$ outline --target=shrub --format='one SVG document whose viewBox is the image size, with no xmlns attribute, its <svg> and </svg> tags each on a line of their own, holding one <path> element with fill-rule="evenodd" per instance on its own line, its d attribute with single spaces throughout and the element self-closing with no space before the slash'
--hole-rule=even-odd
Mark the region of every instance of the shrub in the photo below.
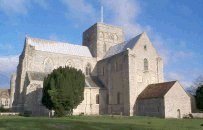
<svg viewBox="0 0 203 130">
<path fill-rule="evenodd" d="M 55 115 L 58 116 L 71 115 L 74 108 L 75 108 L 83 101 L 84 97 L 84 96 L 85 77 L 81 70 L 78 70 L 74 68 L 67 67 L 63 68 L 61 67 L 57 69 L 56 69 L 44 79 L 43 89 L 42 104 L 48 108 L 49 110 L 53 110 L 55 111 Z"/>
</svg>

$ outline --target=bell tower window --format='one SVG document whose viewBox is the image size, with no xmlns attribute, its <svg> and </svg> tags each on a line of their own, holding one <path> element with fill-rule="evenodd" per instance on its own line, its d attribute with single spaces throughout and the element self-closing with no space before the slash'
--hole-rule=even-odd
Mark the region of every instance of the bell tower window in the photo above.
<svg viewBox="0 0 203 130">
<path fill-rule="evenodd" d="M 144 62 L 144 70 L 147 71 L 148 71 L 148 61 L 145 57 Z"/>
<path fill-rule="evenodd" d="M 104 42 L 103 48 L 103 52 L 106 52 L 106 44 Z"/>
</svg>

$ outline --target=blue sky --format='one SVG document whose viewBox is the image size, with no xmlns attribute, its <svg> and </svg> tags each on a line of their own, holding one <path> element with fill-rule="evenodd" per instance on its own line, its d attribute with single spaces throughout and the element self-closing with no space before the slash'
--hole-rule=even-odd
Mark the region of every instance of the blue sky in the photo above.
<svg viewBox="0 0 203 130">
<path fill-rule="evenodd" d="M 9 79 L 11 73 L 15 72 L 19 54 L 22 52 L 24 41 L 26 35 L 41 38 L 66 42 L 77 44 L 81 44 L 82 36 L 82 32 L 96 22 L 100 21 L 100 6 L 104 5 L 104 22 L 110 24 L 121 26 L 123 27 L 126 34 L 126 40 L 144 31 L 146 31 L 154 45 L 158 50 L 159 54 L 163 57 L 165 68 L 164 67 L 165 80 L 180 80 L 180 81 L 184 87 L 189 87 L 197 77 L 203 74 L 203 24 L 203 0 L 197 0 L 193 1 L 189 0 L 121 0 L 59 0 L 0 0 L 0 87 L 9 87 Z"/>
</svg>

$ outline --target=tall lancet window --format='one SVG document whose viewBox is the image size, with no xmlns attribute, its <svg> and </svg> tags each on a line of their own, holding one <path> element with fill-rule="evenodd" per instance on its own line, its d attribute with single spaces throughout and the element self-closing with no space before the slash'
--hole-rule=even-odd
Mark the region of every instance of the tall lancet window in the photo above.
<svg viewBox="0 0 203 130">
<path fill-rule="evenodd" d="M 87 76 L 91 74 L 91 65 L 88 63 L 86 67 L 86 74 Z"/>
<path fill-rule="evenodd" d="M 103 48 L 103 52 L 106 52 L 106 44 L 104 42 Z"/>
<path fill-rule="evenodd" d="M 148 69 L 148 61 L 145 57 L 144 62 L 144 70 L 147 71 Z"/>
<path fill-rule="evenodd" d="M 117 95 L 117 104 L 120 104 L 120 92 L 118 92 Z"/>
<path fill-rule="evenodd" d="M 47 73 L 49 73 L 53 70 L 54 66 L 52 60 L 50 58 L 46 58 L 48 59 L 45 59 L 44 64 L 44 71 Z"/>
<path fill-rule="evenodd" d="M 99 94 L 97 94 L 96 97 L 96 104 L 99 104 Z"/>
</svg>

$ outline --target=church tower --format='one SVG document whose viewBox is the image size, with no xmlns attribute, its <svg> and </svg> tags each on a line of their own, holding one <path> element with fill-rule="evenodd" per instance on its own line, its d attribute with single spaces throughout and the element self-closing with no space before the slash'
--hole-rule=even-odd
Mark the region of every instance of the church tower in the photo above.
<svg viewBox="0 0 203 130">
<path fill-rule="evenodd" d="M 115 26 L 109 25 L 102 23 L 97 23 L 95 24 L 85 31 L 83 33 L 83 46 L 87 46 L 90 50 L 91 54 L 92 52 L 93 57 L 95 57 L 99 60 L 103 58 L 103 57 L 111 46 L 113 46 L 124 41 L 124 36 L 122 28 Z"/>
</svg>

